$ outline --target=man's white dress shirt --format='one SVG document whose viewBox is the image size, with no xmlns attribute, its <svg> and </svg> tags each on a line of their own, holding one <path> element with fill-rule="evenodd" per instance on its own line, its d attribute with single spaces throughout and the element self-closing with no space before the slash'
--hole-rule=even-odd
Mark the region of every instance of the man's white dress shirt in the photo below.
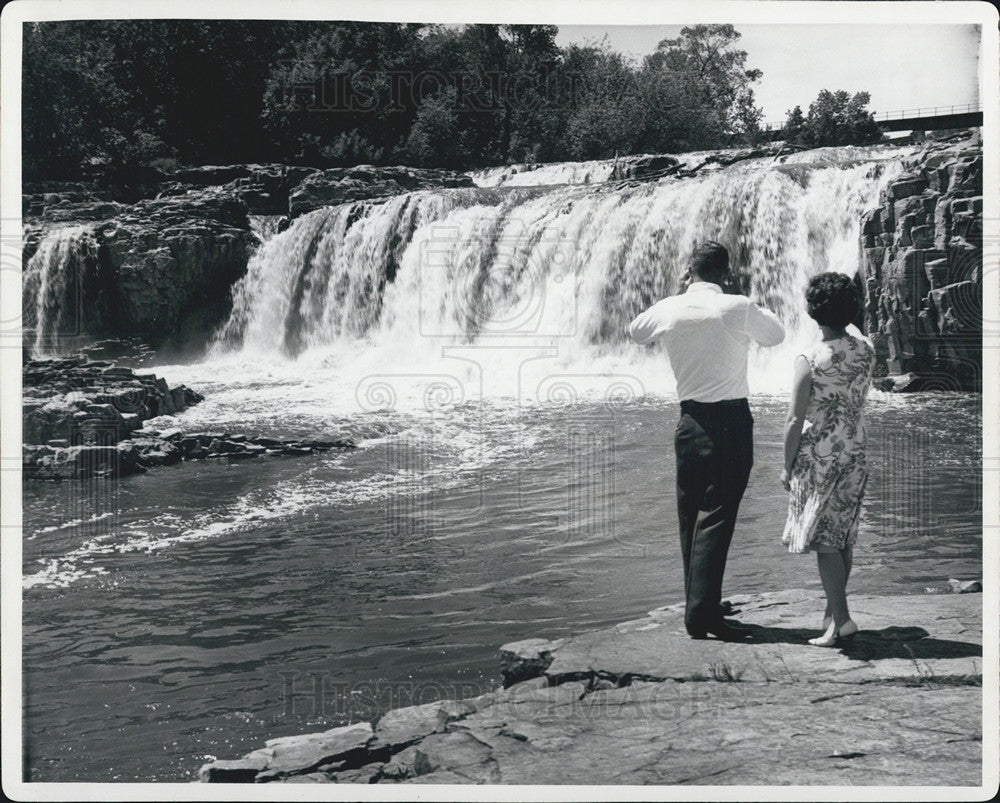
<svg viewBox="0 0 1000 803">
<path fill-rule="evenodd" d="M 630 337 L 638 344 L 647 344 L 659 339 L 664 343 L 675 377 L 679 399 L 706 402 L 743 398 L 748 395 L 747 367 L 748 349 L 751 341 L 765 347 L 776 346 L 784 340 L 784 327 L 773 313 L 762 308 L 745 296 L 724 294 L 718 284 L 696 281 L 684 293 L 662 299 L 632 321 L 629 328 Z"/>
</svg>

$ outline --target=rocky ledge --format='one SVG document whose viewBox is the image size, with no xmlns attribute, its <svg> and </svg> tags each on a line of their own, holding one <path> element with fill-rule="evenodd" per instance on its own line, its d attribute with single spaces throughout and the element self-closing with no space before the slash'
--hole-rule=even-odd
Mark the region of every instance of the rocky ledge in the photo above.
<svg viewBox="0 0 1000 803">
<path fill-rule="evenodd" d="M 983 219 L 983 153 L 978 135 L 960 141 L 930 144 L 904 163 L 905 173 L 889 184 L 881 194 L 879 206 L 866 213 L 862 221 L 861 244 L 863 248 L 866 289 L 866 322 L 876 348 L 880 378 L 876 383 L 881 389 L 892 391 L 949 390 L 981 390 L 982 363 Z"/>
<path fill-rule="evenodd" d="M 192 459 L 244 459 L 275 455 L 303 455 L 335 448 L 353 448 L 355 444 L 351 439 L 319 440 L 285 440 L 231 433 L 183 433 L 180 429 L 160 430 L 143 428 L 143 422 L 158 416 L 174 414 L 204 399 L 200 394 L 182 385 L 170 389 L 164 379 L 105 361 L 77 357 L 64 359 L 30 360 L 23 367 L 22 431 L 23 435 L 22 470 L 26 479 L 70 479 L 94 476 L 121 476 L 143 472 L 149 468 Z"/>
<path fill-rule="evenodd" d="M 324 206 L 330 206 L 352 201 L 388 197 L 416 190 L 475 186 L 471 177 L 464 173 L 440 169 L 424 169 L 401 166 L 377 167 L 370 165 L 360 165 L 355 167 L 330 169 L 310 175 L 291 191 L 288 202 L 288 215 L 292 218 Z"/>
<path fill-rule="evenodd" d="M 979 785 L 982 775 L 982 597 L 975 594 L 940 596 L 851 596 L 852 613 L 862 628 L 850 647 L 822 650 L 805 642 L 817 633 L 824 599 L 816 592 L 796 590 L 747 596 L 737 601 L 743 622 L 754 625 L 753 641 L 735 644 L 686 637 L 681 606 L 658 608 L 642 619 L 565 640 L 532 639 L 503 646 L 500 654 L 504 685 L 493 692 L 468 700 L 448 700 L 389 711 L 373 723 L 363 722 L 304 735 L 279 737 L 237 760 L 217 760 L 202 767 L 198 775 L 203 782 L 506 784 Z"/>
</svg>

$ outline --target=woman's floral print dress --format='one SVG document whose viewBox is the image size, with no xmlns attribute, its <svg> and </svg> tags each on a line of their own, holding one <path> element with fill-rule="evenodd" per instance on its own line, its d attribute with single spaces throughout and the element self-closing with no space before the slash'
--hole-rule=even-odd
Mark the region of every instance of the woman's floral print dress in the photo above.
<svg viewBox="0 0 1000 803">
<path fill-rule="evenodd" d="M 875 358 L 872 344 L 866 339 L 849 334 L 821 342 L 804 355 L 811 367 L 812 387 L 799 447 L 791 472 L 789 512 L 781 541 L 793 554 L 814 549 L 829 551 L 853 546 L 856 541 L 862 499 L 867 481 L 866 450 L 863 407 L 869 388 Z"/>
</svg>

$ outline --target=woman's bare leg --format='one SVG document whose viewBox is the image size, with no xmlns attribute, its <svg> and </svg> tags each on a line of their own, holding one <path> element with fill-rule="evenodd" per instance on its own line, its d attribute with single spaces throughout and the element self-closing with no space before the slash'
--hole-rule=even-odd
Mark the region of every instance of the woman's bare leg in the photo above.
<svg viewBox="0 0 1000 803">
<path fill-rule="evenodd" d="M 846 585 L 851 573 L 853 562 L 853 547 L 849 546 L 840 550 L 840 554 L 844 567 L 844 575 L 845 597 L 846 595 Z M 826 627 L 833 618 L 833 612 L 831 602 L 828 596 L 824 613 L 824 623 Z"/>
<path fill-rule="evenodd" d="M 827 598 L 828 607 L 833 618 L 825 635 L 832 636 L 840 626 L 847 622 L 850 618 L 846 597 L 846 580 L 845 563 L 841 553 L 818 552 L 817 557 L 819 573 Z"/>
</svg>

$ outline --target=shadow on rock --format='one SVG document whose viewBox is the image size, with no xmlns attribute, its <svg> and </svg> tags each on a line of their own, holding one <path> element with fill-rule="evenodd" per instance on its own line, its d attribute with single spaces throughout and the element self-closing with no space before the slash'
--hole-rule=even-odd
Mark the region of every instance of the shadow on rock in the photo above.
<svg viewBox="0 0 1000 803">
<path fill-rule="evenodd" d="M 982 646 L 976 643 L 934 638 L 924 628 L 891 626 L 878 630 L 859 630 L 853 641 L 838 648 L 841 653 L 852 659 L 865 661 L 896 658 L 913 659 L 982 657 Z M 754 643 L 788 643 L 801 645 L 820 634 L 817 628 L 787 628 L 767 626 L 758 626 L 745 623 L 745 627 L 752 628 L 752 638 Z"/>
</svg>

